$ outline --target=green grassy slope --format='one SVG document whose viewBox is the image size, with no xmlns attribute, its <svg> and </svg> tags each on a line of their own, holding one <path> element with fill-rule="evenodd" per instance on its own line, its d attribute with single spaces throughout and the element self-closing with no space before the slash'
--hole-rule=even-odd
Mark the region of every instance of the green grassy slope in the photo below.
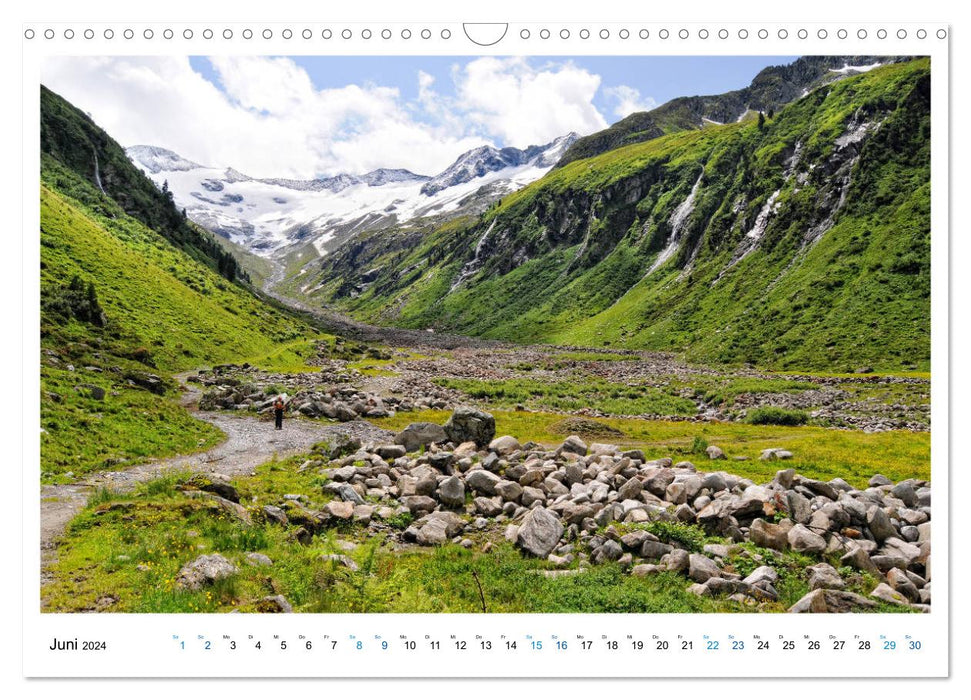
<svg viewBox="0 0 971 700">
<path fill-rule="evenodd" d="M 47 154 L 43 157 L 41 197 L 41 385 L 42 465 L 45 480 L 62 480 L 66 472 L 81 473 L 148 457 L 200 449 L 222 439 L 216 428 L 195 420 L 179 405 L 171 373 L 212 363 L 265 354 L 294 339 L 314 335 L 312 328 L 265 305 L 245 288 L 230 282 L 121 210 L 119 205 Z M 101 314 L 90 314 L 89 289 Z"/>
<path fill-rule="evenodd" d="M 193 225 L 174 204 L 170 195 L 159 190 L 152 181 L 130 162 L 123 148 L 93 121 L 90 117 L 55 93 L 41 85 L 40 141 L 41 153 L 56 160 L 112 200 L 127 214 L 144 224 L 195 259 L 216 270 L 227 279 L 234 280 L 237 276 L 246 277 L 233 256 L 220 245 L 213 236 Z"/>
<path fill-rule="evenodd" d="M 851 371 L 866 364 L 884 371 L 929 369 L 929 177 L 929 60 L 893 64 L 820 88 L 786 107 L 761 128 L 753 121 L 671 134 L 566 165 L 505 199 L 474 222 L 456 221 L 435 230 L 369 232 L 325 259 L 313 282 L 322 284 L 318 297 L 367 319 L 410 327 L 433 327 L 498 338 L 681 351 L 693 359 L 731 363 L 749 362 L 768 367 Z M 693 206 L 679 228 L 672 257 L 652 271 L 675 228 L 678 210 L 698 184 Z M 377 269 L 377 278 L 361 285 L 360 271 Z M 767 224 L 756 239 L 749 236 L 763 214 Z"/>
</svg>

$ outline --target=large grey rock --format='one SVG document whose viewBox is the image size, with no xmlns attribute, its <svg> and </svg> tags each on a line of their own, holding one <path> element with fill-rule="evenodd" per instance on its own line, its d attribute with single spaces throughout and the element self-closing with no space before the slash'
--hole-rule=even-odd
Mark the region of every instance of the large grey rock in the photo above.
<svg viewBox="0 0 971 700">
<path fill-rule="evenodd" d="M 523 490 L 520 503 L 521 502 L 523 506 L 528 507 L 537 502 L 543 505 L 546 501 L 546 497 L 543 491 L 537 488 L 527 486 Z"/>
<path fill-rule="evenodd" d="M 181 568 L 176 578 L 176 585 L 181 588 L 191 590 L 196 590 L 237 573 L 238 569 L 234 564 L 220 554 L 213 554 L 209 555 L 202 555 Z"/>
<path fill-rule="evenodd" d="M 709 459 L 713 460 L 726 459 L 726 455 L 722 449 L 713 445 L 711 445 L 706 448 L 706 453 Z"/>
<path fill-rule="evenodd" d="M 663 468 L 658 470 L 646 480 L 643 486 L 646 490 L 659 498 L 663 498 L 669 485 L 674 483 L 675 475 L 672 469 Z"/>
<path fill-rule="evenodd" d="M 540 507 L 532 510 L 526 515 L 518 530 L 516 537 L 516 544 L 526 553 L 539 558 L 546 558 L 556 546 L 562 536 L 564 528 L 558 517 L 552 512 L 544 508 Z"/>
<path fill-rule="evenodd" d="M 405 497 L 401 499 L 402 504 L 414 515 L 424 514 L 433 511 L 438 505 L 434 499 L 428 496 L 418 495 L 414 495 Z"/>
<path fill-rule="evenodd" d="M 758 585 L 763 582 L 767 582 L 774 585 L 778 581 L 779 575 L 775 568 L 765 565 L 758 567 L 742 580 L 752 586 Z"/>
<path fill-rule="evenodd" d="M 440 472 L 445 473 L 451 473 L 451 467 L 455 460 L 454 453 L 440 451 L 428 454 L 427 459 L 430 466 Z"/>
<path fill-rule="evenodd" d="M 790 468 L 790 469 L 781 470 L 777 471 L 774 481 L 782 488 L 787 490 L 791 488 L 794 482 L 795 474 L 795 470 Z"/>
<path fill-rule="evenodd" d="M 502 513 L 502 505 L 499 499 L 480 496 L 473 499 L 473 505 L 476 512 L 486 517 L 495 517 Z"/>
<path fill-rule="evenodd" d="M 686 550 L 680 549 L 674 549 L 661 558 L 660 565 L 666 570 L 678 573 L 687 572 L 690 567 L 690 555 Z"/>
<path fill-rule="evenodd" d="M 664 496 L 664 500 L 675 505 L 684 505 L 687 499 L 686 488 L 685 484 L 681 482 L 674 482 L 669 485 L 666 490 Z"/>
<path fill-rule="evenodd" d="M 806 568 L 809 575 L 808 583 L 810 590 L 815 590 L 820 588 L 833 589 L 843 589 L 846 584 L 835 568 L 828 564 L 823 562 Z"/>
<path fill-rule="evenodd" d="M 437 519 L 427 521 L 423 526 L 418 529 L 417 538 L 418 544 L 426 546 L 440 545 L 446 543 L 449 539 L 447 535 L 447 525 L 445 521 Z"/>
<path fill-rule="evenodd" d="M 640 550 L 641 557 L 651 560 L 659 560 L 674 550 L 672 546 L 658 541 L 647 540 L 642 543 Z"/>
<path fill-rule="evenodd" d="M 490 414 L 472 407 L 460 407 L 455 409 L 444 427 L 445 433 L 452 442 L 458 444 L 470 441 L 481 447 L 487 446 L 493 439 L 495 435 L 495 418 Z"/>
<path fill-rule="evenodd" d="M 713 493 L 717 493 L 726 489 L 727 487 L 727 483 L 724 475 L 718 472 L 706 474 L 702 481 L 702 489 L 708 489 Z"/>
<path fill-rule="evenodd" d="M 511 502 L 518 502 L 523 492 L 523 488 L 518 482 L 507 480 L 502 480 L 495 485 L 495 491 L 504 501 Z"/>
<path fill-rule="evenodd" d="M 231 484 L 228 476 L 215 473 L 210 474 L 195 474 L 188 482 L 188 484 L 202 491 L 214 494 L 233 503 L 239 503 L 240 496 L 236 488 Z"/>
<path fill-rule="evenodd" d="M 519 441 L 514 437 L 508 435 L 496 438 L 489 443 L 488 449 L 501 456 L 508 455 L 522 448 Z"/>
<path fill-rule="evenodd" d="M 465 504 L 465 485 L 463 481 L 454 475 L 444 480 L 438 487 L 438 492 L 439 498 L 443 504 L 452 507 L 459 507 Z"/>
<path fill-rule="evenodd" d="M 620 544 L 613 540 L 608 540 L 597 550 L 597 554 L 595 558 L 597 562 L 608 561 L 616 561 L 620 559 L 623 554 L 623 550 Z"/>
<path fill-rule="evenodd" d="M 262 509 L 267 521 L 286 526 L 289 521 L 284 511 L 279 507 L 271 505 L 266 505 Z"/>
<path fill-rule="evenodd" d="M 871 597 L 887 602 L 904 606 L 909 605 L 909 602 L 904 594 L 894 590 L 889 584 L 880 582 L 870 594 Z"/>
<path fill-rule="evenodd" d="M 751 541 L 758 546 L 765 547 L 779 551 L 784 551 L 788 546 L 788 528 L 779 524 L 769 523 L 761 519 L 757 519 L 751 524 L 749 535 Z"/>
<path fill-rule="evenodd" d="M 346 483 L 341 483 L 334 490 L 336 495 L 342 500 L 358 505 L 364 504 L 364 500 L 350 484 Z"/>
<path fill-rule="evenodd" d="M 409 425 L 395 437 L 395 443 L 401 445 L 409 452 L 413 452 L 432 443 L 442 443 L 447 441 L 448 437 L 444 429 L 437 424 L 425 422 L 417 422 Z"/>
<path fill-rule="evenodd" d="M 822 554 L 826 549 L 827 544 L 824 538 L 814 533 L 801 524 L 796 524 L 789 532 L 787 536 L 790 547 L 797 552 L 815 554 Z"/>
<path fill-rule="evenodd" d="M 838 590 L 816 589 L 807 594 L 787 610 L 792 613 L 847 613 L 856 610 L 873 608 L 877 606 L 873 601 L 851 592 Z"/>
<path fill-rule="evenodd" d="M 466 522 L 464 518 L 456 513 L 448 511 L 433 511 L 419 518 L 414 524 L 419 530 L 429 523 L 435 521 L 443 524 L 445 530 L 445 534 L 448 539 L 452 539 L 461 533 L 466 528 Z"/>
<path fill-rule="evenodd" d="M 722 572 L 714 561 L 703 555 L 699 554 L 689 554 L 689 562 L 688 577 L 699 583 L 704 583 L 710 578 L 720 576 Z"/>
<path fill-rule="evenodd" d="M 393 444 L 391 445 L 380 445 L 375 449 L 375 453 L 385 460 L 390 461 L 406 455 L 407 449 L 403 444 Z"/>
<path fill-rule="evenodd" d="M 468 473 L 466 476 L 466 485 L 474 491 L 491 496 L 496 495 L 496 487 L 503 480 L 499 476 L 489 471 L 480 469 Z"/>
<path fill-rule="evenodd" d="M 622 545 L 629 550 L 634 551 L 638 551 L 643 543 L 648 540 L 657 541 L 657 537 L 645 530 L 635 529 L 623 535 L 620 539 Z"/>
<path fill-rule="evenodd" d="M 634 500 L 639 499 L 642 491 L 642 484 L 637 478 L 633 477 L 625 482 L 618 490 L 618 499 L 622 501 L 630 499 Z"/>
<path fill-rule="evenodd" d="M 431 497 L 435 494 L 438 488 L 438 481 L 434 473 L 429 472 L 420 476 L 414 486 L 414 495 L 427 496 Z"/>
<path fill-rule="evenodd" d="M 862 547 L 854 546 L 840 559 L 841 564 L 848 565 L 860 570 L 874 574 L 880 574 L 878 567 L 872 561 L 868 553 Z"/>
<path fill-rule="evenodd" d="M 867 512 L 867 525 L 876 540 L 881 543 L 886 539 L 897 536 L 897 532 L 890 521 L 889 517 L 883 509 L 874 505 L 869 508 Z"/>
<path fill-rule="evenodd" d="M 795 491 L 790 490 L 786 492 L 786 502 L 788 511 L 792 520 L 797 523 L 804 524 L 808 523 L 812 515 L 811 504 L 810 500 L 803 495 Z"/>
<path fill-rule="evenodd" d="M 901 500 L 909 508 L 914 508 L 917 504 L 917 496 L 912 482 L 908 480 L 899 483 L 890 490 L 891 495 Z"/>
<path fill-rule="evenodd" d="M 327 513 L 334 518 L 342 520 L 349 520 L 353 518 L 354 507 L 354 503 L 346 501 L 331 501 L 326 504 L 324 508 Z"/>
<path fill-rule="evenodd" d="M 579 437 L 575 435 L 570 435 L 563 443 L 559 451 L 584 456 L 587 454 L 588 448 L 587 444 Z"/>
<path fill-rule="evenodd" d="M 906 572 L 897 568 L 893 568 L 887 574 L 887 583 L 896 591 L 902 594 L 911 602 L 917 603 L 921 602 L 918 587 L 911 581 Z"/>
<path fill-rule="evenodd" d="M 840 494 L 833 485 L 828 482 L 803 478 L 801 484 L 813 492 L 826 498 L 832 500 L 837 500 Z"/>
</svg>

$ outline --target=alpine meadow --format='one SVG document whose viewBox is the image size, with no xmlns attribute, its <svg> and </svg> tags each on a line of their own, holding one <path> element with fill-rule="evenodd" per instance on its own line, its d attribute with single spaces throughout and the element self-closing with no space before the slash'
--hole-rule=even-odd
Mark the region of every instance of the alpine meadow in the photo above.
<svg viewBox="0 0 971 700">
<path fill-rule="evenodd" d="M 301 180 L 287 163 L 296 153 L 272 152 L 277 172 L 248 174 L 185 141 L 166 142 L 132 116 L 106 129 L 100 119 L 134 108 L 120 87 L 111 105 L 93 108 L 54 81 L 40 87 L 41 609 L 46 612 L 900 612 L 930 611 L 931 60 L 918 57 L 808 56 L 762 69 L 741 89 L 699 97 L 687 71 L 681 96 L 599 127 L 577 126 L 531 144 L 468 128 L 450 166 L 415 172 L 389 150 L 383 167 L 330 169 Z M 310 143 L 340 144 L 368 121 L 348 118 Z M 475 115 L 458 111 L 434 123 L 437 135 Z M 183 123 L 179 129 L 219 132 L 214 124 Z M 267 115 L 249 106 L 249 117 L 271 128 Z"/>
</svg>

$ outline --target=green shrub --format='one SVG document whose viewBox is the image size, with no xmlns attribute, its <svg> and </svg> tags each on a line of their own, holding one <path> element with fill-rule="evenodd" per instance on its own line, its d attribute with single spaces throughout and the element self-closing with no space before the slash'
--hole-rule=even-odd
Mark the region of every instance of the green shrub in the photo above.
<svg viewBox="0 0 971 700">
<path fill-rule="evenodd" d="M 804 411 L 770 406 L 755 409 L 747 413 L 746 422 L 757 425 L 772 425 L 795 426 L 803 425 L 808 421 L 809 415 Z"/>
<path fill-rule="evenodd" d="M 706 439 L 700 436 L 695 436 L 692 443 L 690 450 L 691 453 L 704 454 L 707 449 L 709 445 Z"/>
<path fill-rule="evenodd" d="M 676 545 L 690 552 L 701 552 L 704 546 L 706 538 L 705 532 L 698 526 L 679 522 L 661 521 L 653 521 L 645 525 L 644 529 L 658 537 L 662 541 Z"/>
</svg>

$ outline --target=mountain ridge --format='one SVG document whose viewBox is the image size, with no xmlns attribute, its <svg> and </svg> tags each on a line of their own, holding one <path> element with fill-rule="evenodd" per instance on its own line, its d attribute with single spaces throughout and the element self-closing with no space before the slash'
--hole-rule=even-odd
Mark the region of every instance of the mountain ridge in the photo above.
<svg viewBox="0 0 971 700">
<path fill-rule="evenodd" d="M 189 218 L 220 236 L 265 256 L 314 240 L 319 253 L 341 242 L 348 231 L 386 226 L 426 216 L 451 216 L 472 209 L 480 208 L 539 177 L 551 168 L 578 136 L 572 132 L 545 144 L 525 148 L 481 146 L 461 154 L 451 165 L 436 176 L 419 175 L 403 169 L 381 168 L 361 175 L 343 174 L 309 180 L 282 178 L 254 178 L 230 167 L 224 169 L 197 164 L 162 146 L 130 146 L 127 155 L 139 167 L 159 186 L 167 185 L 179 206 L 184 207 Z"/>
<path fill-rule="evenodd" d="M 358 235 L 301 277 L 303 287 L 315 290 L 318 300 L 374 322 L 417 328 L 427 327 L 513 341 L 598 345 L 680 351 L 707 361 L 748 362 L 781 368 L 846 367 L 882 362 L 884 367 L 926 367 L 929 360 L 929 63 L 923 59 L 886 65 L 815 89 L 760 124 L 756 120 L 677 132 L 567 164 L 507 197 L 471 224 L 421 232 L 391 229 Z"/>
<path fill-rule="evenodd" d="M 561 167 L 573 161 L 597 155 L 621 146 L 653 139 L 673 131 L 702 128 L 707 123 L 719 125 L 739 121 L 749 113 L 778 109 L 796 99 L 807 91 L 827 82 L 872 69 L 875 64 L 893 63 L 901 58 L 893 56 L 804 56 L 789 64 L 768 67 L 759 72 L 747 87 L 715 95 L 677 97 L 647 112 L 635 112 L 604 130 L 579 139 L 568 149 L 556 167 Z"/>
</svg>

